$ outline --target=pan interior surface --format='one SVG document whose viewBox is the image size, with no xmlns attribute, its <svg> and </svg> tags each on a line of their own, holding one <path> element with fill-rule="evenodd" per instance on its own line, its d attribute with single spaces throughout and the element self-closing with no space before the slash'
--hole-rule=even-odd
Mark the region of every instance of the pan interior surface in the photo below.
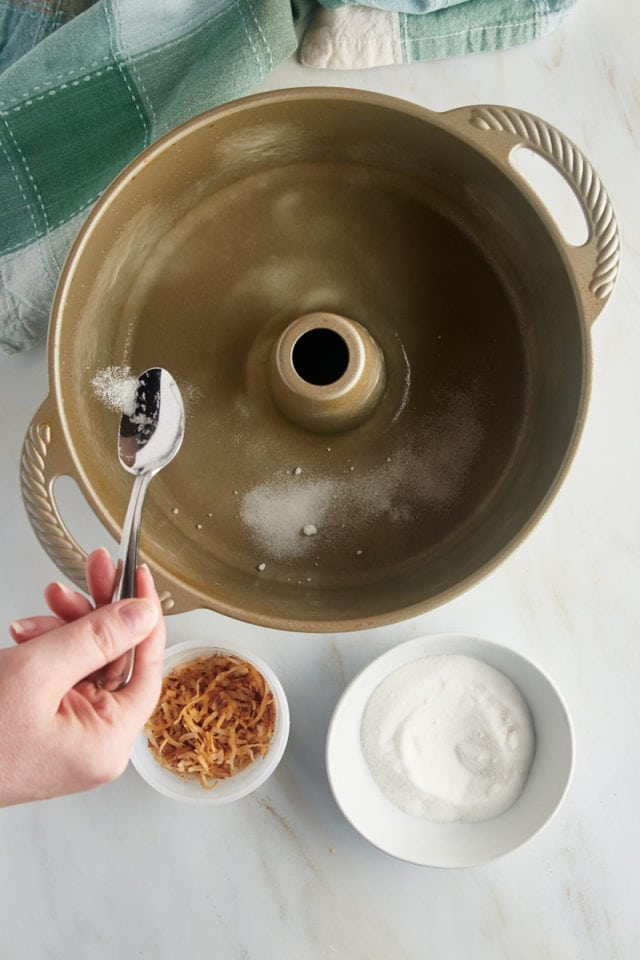
<svg viewBox="0 0 640 960">
<path fill-rule="evenodd" d="M 71 452 L 89 501 L 110 528 L 121 527 L 130 479 L 119 468 L 115 451 L 118 417 L 92 393 L 92 378 L 111 365 L 129 367 L 134 376 L 151 365 L 169 368 L 186 397 L 186 434 L 180 456 L 150 485 L 141 544 L 150 561 L 193 592 L 196 602 L 250 621 L 307 629 L 356 628 L 438 604 L 507 548 L 543 502 L 565 462 L 584 390 L 582 334 L 570 281 L 545 226 L 511 179 L 440 125 L 378 104 L 296 98 L 269 101 L 201 121 L 166 142 L 118 183 L 89 226 L 71 264 L 57 318 L 57 392 Z M 302 428 L 281 413 L 269 390 L 267 371 L 272 344 L 297 317 L 315 311 L 330 311 L 362 324 L 382 350 L 386 388 L 369 417 L 353 429 L 324 433 Z M 302 374 L 331 382 L 342 368 L 330 341 L 318 336 Z"/>
</svg>

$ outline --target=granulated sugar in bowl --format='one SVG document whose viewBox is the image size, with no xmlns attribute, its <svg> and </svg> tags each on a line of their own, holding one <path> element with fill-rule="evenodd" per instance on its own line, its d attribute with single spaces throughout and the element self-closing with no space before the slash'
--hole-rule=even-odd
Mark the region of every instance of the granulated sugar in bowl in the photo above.
<svg viewBox="0 0 640 960">
<path fill-rule="evenodd" d="M 363 751 L 372 775 L 387 797 L 408 814 L 438 821 L 482 821 L 504 813 L 520 796 L 530 770 L 535 748 L 535 736 L 529 710 L 520 692 L 508 678 L 481 660 L 456 654 L 425 657 L 398 668 L 379 684 L 366 705 L 361 728 Z"/>
<path fill-rule="evenodd" d="M 457 867 L 478 865 L 510 852 L 535 835 L 556 812 L 568 788 L 573 768 L 573 735 L 567 708 L 552 682 L 537 666 L 512 650 L 488 641 L 461 635 L 433 635 L 398 645 L 371 663 L 348 685 L 335 709 L 327 737 L 327 771 L 334 796 L 345 817 L 369 842 L 397 858 L 426 866 Z"/>
</svg>

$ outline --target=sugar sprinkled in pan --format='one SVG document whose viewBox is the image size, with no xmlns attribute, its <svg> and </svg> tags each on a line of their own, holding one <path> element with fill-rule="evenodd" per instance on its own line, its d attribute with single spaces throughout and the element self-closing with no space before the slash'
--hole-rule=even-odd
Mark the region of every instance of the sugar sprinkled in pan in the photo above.
<svg viewBox="0 0 640 960">
<path fill-rule="evenodd" d="M 136 404 L 136 393 L 138 385 L 138 379 L 131 374 L 130 367 L 126 366 L 111 365 L 97 371 L 91 382 L 95 396 L 108 408 L 119 413 L 123 413 L 129 416 L 134 415 Z"/>
<path fill-rule="evenodd" d="M 244 493 L 241 499 L 239 516 L 255 545 L 267 558 L 296 559 L 316 551 L 319 540 L 326 550 L 339 547 L 344 538 L 342 531 L 348 528 L 353 535 L 366 538 L 368 530 L 395 527 L 397 531 L 411 528 L 426 516 L 432 516 L 448 510 L 466 484 L 469 471 L 482 450 L 483 428 L 476 415 L 473 399 L 455 391 L 441 402 L 437 411 L 394 447 L 393 456 L 383 456 L 377 461 L 353 464 L 350 458 L 334 467 L 328 475 L 314 477 L 311 469 L 279 471 Z M 363 557 L 362 539 L 355 552 L 355 557 Z"/>
<path fill-rule="evenodd" d="M 290 478 L 279 484 L 266 482 L 252 489 L 242 498 L 241 515 L 243 523 L 251 529 L 259 546 L 269 551 L 269 555 L 275 557 L 299 556 L 306 551 L 312 527 L 314 534 L 322 522 L 331 503 L 334 486 L 330 480 L 303 480 Z M 301 535 L 308 527 L 309 533 Z"/>
</svg>

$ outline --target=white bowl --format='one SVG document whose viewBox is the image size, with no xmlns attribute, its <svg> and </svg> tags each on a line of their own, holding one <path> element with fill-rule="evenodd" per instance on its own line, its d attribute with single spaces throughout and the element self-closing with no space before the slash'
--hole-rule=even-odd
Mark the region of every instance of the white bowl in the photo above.
<svg viewBox="0 0 640 960">
<path fill-rule="evenodd" d="M 242 771 L 226 779 L 219 780 L 213 789 L 204 789 L 197 780 L 185 780 L 161 766 L 154 758 L 148 746 L 146 734 L 143 730 L 134 743 L 131 760 L 138 773 L 156 790 L 167 797 L 192 804 L 213 805 L 228 803 L 246 796 L 264 783 L 277 767 L 283 755 L 288 738 L 290 721 L 288 702 L 283 687 L 274 672 L 264 661 L 247 650 L 226 648 L 212 641 L 208 642 L 200 639 L 178 643 L 166 649 L 163 674 L 167 674 L 178 665 L 200 657 L 207 657 L 216 652 L 236 656 L 250 663 L 262 674 L 273 694 L 276 711 L 274 732 L 269 749 L 265 757 L 259 758 Z"/>
<path fill-rule="evenodd" d="M 326 757 L 329 781 L 336 801 L 346 818 L 359 833 L 375 846 L 394 857 L 420 865 L 439 867 L 467 867 L 482 864 L 514 850 L 541 830 L 557 810 L 565 795 L 572 775 L 574 751 L 572 727 L 567 709 L 561 696 L 548 677 L 530 661 L 510 649 L 485 640 L 461 635 L 445 634 L 424 637 L 398 645 L 369 664 L 346 688 L 334 711 L 328 731 Z M 361 725 L 364 709 L 373 691 L 393 671 L 417 659 L 444 654 L 466 655 L 483 661 L 501 672 L 517 686 L 528 704 L 534 724 L 536 740 L 535 755 L 523 791 L 512 807 L 499 816 L 480 822 L 436 822 L 410 816 L 388 800 L 370 773 L 361 748 Z"/>
</svg>

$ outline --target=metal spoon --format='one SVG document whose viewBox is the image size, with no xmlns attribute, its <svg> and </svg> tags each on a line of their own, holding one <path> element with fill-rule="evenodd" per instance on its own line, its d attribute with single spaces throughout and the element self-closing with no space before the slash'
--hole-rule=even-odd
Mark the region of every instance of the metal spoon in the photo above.
<svg viewBox="0 0 640 960">
<path fill-rule="evenodd" d="M 149 483 L 154 476 L 173 459 L 181 446 L 184 434 L 184 408 L 180 391 L 174 379 L 165 369 L 156 367 L 144 371 L 138 379 L 133 413 L 123 413 L 120 421 L 118 447 L 120 464 L 135 478 L 124 522 L 114 587 L 113 601 L 136 596 L 135 579 L 138 562 L 138 548 L 142 508 Z M 133 649 L 92 676 L 99 687 L 113 691 L 125 686 L 131 679 L 134 663 Z"/>
</svg>

